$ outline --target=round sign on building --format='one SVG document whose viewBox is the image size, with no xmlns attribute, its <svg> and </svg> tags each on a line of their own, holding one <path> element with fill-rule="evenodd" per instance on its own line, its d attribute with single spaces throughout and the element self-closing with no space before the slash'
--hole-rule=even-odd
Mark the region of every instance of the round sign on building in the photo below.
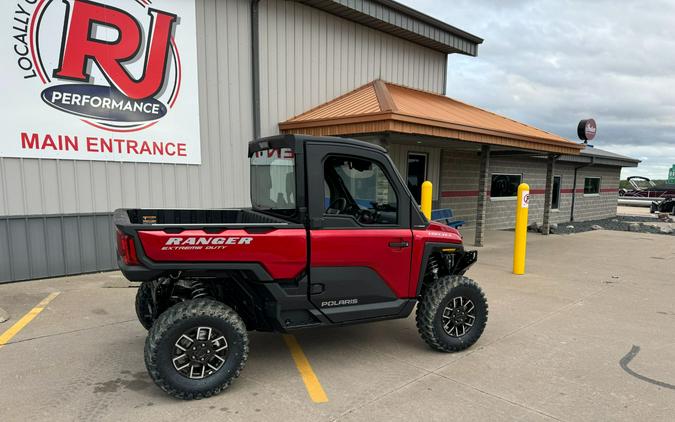
<svg viewBox="0 0 675 422">
<path fill-rule="evenodd" d="M 580 121 L 578 125 L 577 132 L 578 136 L 581 140 L 586 141 L 593 140 L 596 134 L 597 127 L 594 119 L 586 119 Z"/>
</svg>

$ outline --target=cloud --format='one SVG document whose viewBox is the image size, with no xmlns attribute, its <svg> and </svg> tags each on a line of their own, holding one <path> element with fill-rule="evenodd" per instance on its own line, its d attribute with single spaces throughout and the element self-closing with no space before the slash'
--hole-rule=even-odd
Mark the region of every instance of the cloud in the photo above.
<svg viewBox="0 0 675 422">
<path fill-rule="evenodd" d="M 449 57 L 447 95 L 477 105 L 576 141 L 576 125 L 581 118 L 594 117 L 598 123 L 598 136 L 594 142 L 599 147 L 643 160 L 639 168 L 625 171 L 634 174 L 643 174 L 653 178 L 666 178 L 668 169 L 675 161 L 675 28 L 671 21 L 675 13 L 675 1 L 644 1 L 522 0 L 500 1 L 453 0 L 448 8 L 447 3 L 433 0 L 402 0 L 405 4 L 485 39 L 476 58 L 457 55 Z"/>
</svg>

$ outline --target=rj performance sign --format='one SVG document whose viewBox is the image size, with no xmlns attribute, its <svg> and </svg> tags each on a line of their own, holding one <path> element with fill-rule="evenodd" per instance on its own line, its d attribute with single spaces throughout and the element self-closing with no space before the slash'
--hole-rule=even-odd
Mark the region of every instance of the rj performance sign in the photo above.
<svg viewBox="0 0 675 422">
<path fill-rule="evenodd" d="M 0 84 L 3 95 L 0 111 L 3 117 L 0 156 L 19 157 L 183 163 L 201 163 L 196 45 L 195 0 L 19 0 L 2 4 L 6 35 L 3 45 Z"/>
</svg>

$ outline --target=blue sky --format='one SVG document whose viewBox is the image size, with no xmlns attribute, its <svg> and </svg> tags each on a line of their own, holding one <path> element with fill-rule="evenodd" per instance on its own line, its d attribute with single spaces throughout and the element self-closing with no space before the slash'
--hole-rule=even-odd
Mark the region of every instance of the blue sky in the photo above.
<svg viewBox="0 0 675 422">
<path fill-rule="evenodd" d="M 593 143 L 599 148 L 641 159 L 638 169 L 624 169 L 622 176 L 639 175 L 661 179 L 667 178 L 668 169 L 675 163 L 675 23 L 675 1 L 545 0 L 451 0 L 398 0 L 409 6 L 485 39 L 479 50 L 478 58 L 454 54 L 449 57 L 447 95 L 496 112 L 576 141 L 576 124 L 583 118 L 594 117 L 598 125 L 598 134 Z"/>
</svg>

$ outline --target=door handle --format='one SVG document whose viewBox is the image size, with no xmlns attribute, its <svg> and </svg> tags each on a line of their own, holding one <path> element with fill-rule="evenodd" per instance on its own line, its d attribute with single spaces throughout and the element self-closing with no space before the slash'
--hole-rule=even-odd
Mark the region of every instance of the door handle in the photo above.
<svg viewBox="0 0 675 422">
<path fill-rule="evenodd" d="M 394 248 L 404 248 L 409 247 L 409 242 L 407 241 L 402 241 L 400 242 L 391 242 L 389 243 L 389 247 Z"/>
</svg>

